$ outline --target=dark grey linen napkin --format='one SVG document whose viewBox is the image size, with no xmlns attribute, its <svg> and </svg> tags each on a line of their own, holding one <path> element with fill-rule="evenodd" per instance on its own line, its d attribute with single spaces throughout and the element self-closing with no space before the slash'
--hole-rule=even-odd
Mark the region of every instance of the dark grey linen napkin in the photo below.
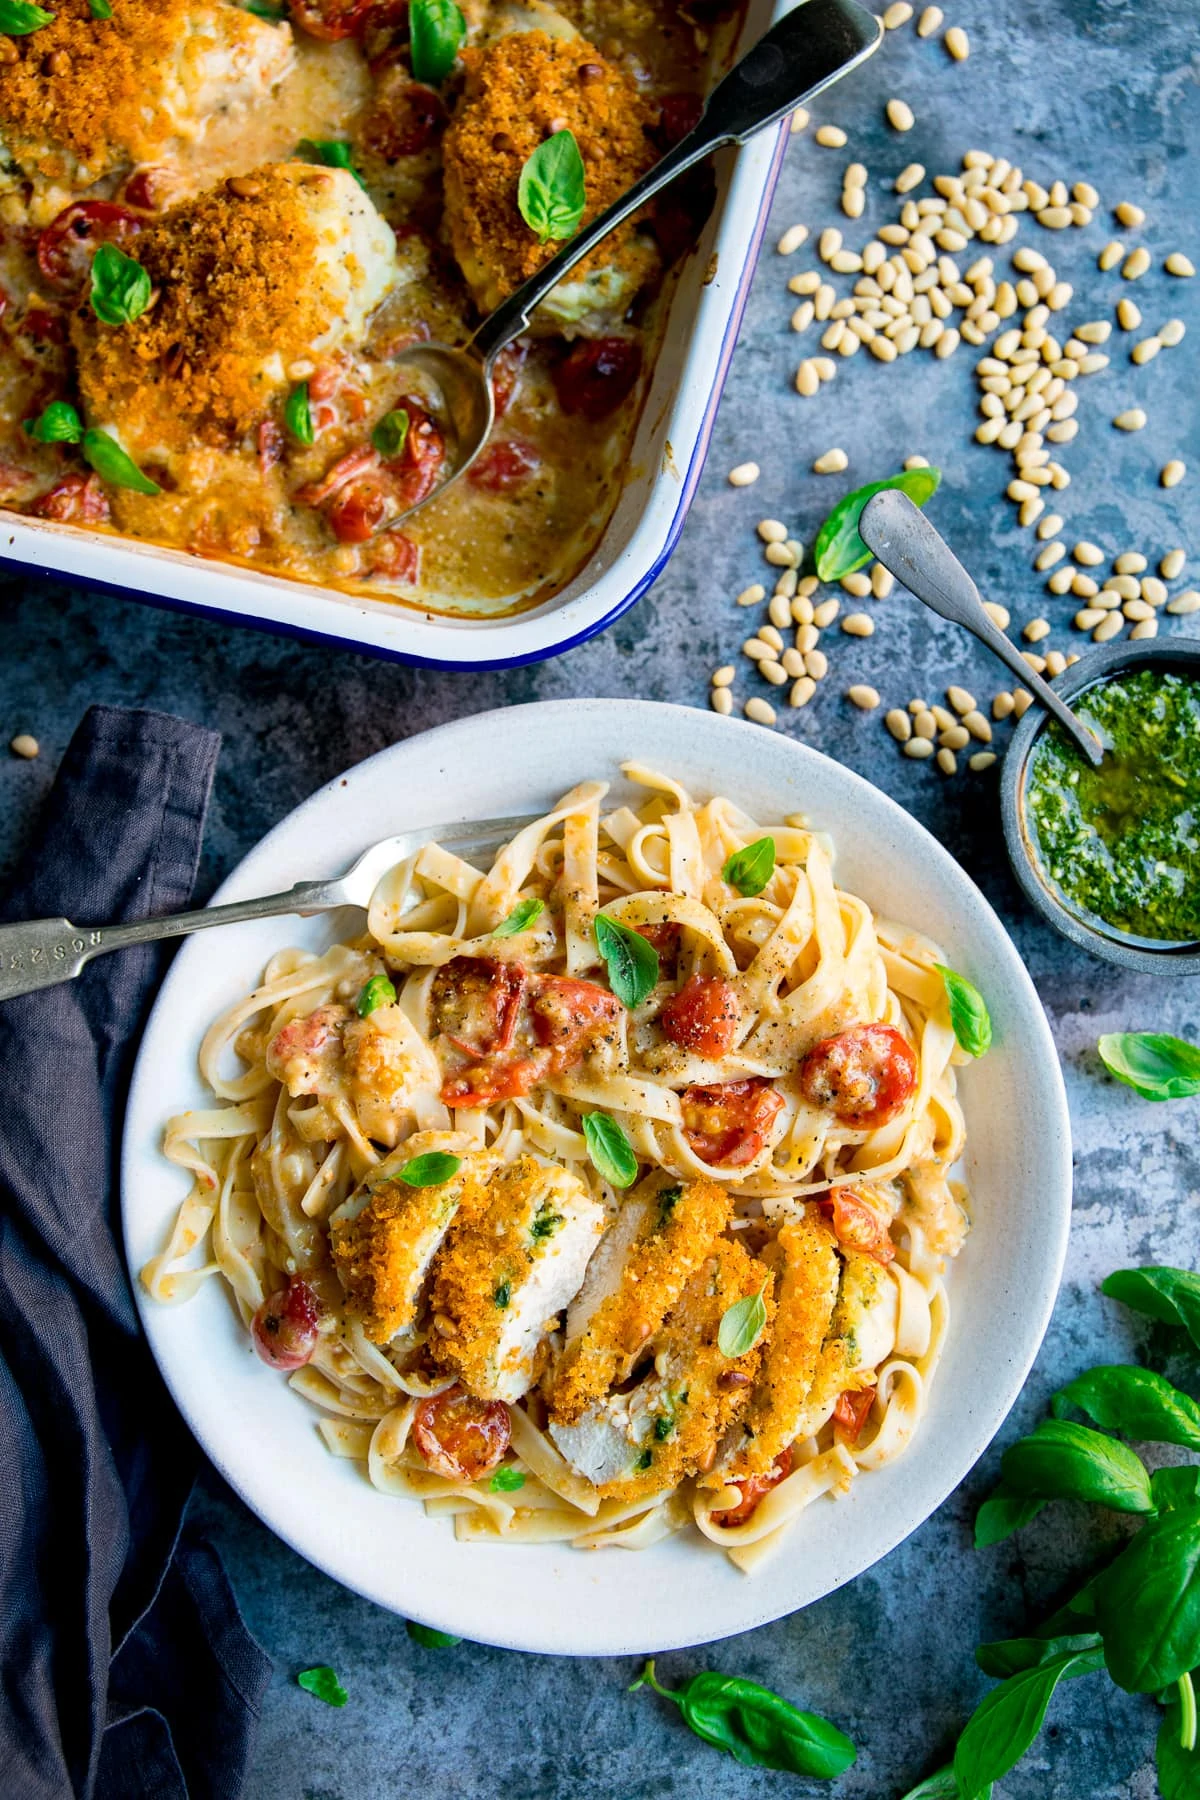
<svg viewBox="0 0 1200 1800">
<path fill-rule="evenodd" d="M 216 1553 L 182 1522 L 199 1455 L 155 1368 L 139 1328 L 120 1244 L 117 1177 L 122 1103 L 139 1029 L 162 966 L 162 948 L 148 945 L 96 959 L 75 982 L 0 1005 L 0 1783 L 5 1800 L 141 1800 L 233 1800 L 242 1790 L 270 1662 L 246 1629 Z M 65 754 L 23 874 L 0 917 L 68 916 L 78 924 L 134 919 L 187 906 L 220 739 L 216 734 L 162 713 L 95 707 L 85 716 Z"/>
</svg>

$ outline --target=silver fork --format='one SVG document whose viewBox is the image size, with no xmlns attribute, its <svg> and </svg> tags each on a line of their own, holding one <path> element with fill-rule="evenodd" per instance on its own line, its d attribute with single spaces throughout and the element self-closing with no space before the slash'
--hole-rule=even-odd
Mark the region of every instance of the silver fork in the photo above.
<svg viewBox="0 0 1200 1800">
<path fill-rule="evenodd" d="M 0 1002 L 74 979 L 93 957 L 130 946 L 183 936 L 214 926 L 289 914 L 311 915 L 345 906 L 366 907 L 379 881 L 391 868 L 433 841 L 466 858 L 495 849 L 540 815 L 534 814 L 478 821 L 426 826 L 380 841 L 363 852 L 345 874 L 335 879 L 301 882 L 279 894 L 111 926 L 78 926 L 63 917 L 0 925 Z"/>
</svg>

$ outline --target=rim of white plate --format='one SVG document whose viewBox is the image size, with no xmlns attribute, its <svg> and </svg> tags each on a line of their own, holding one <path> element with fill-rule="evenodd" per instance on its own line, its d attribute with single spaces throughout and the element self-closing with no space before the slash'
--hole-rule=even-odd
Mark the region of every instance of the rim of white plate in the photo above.
<svg viewBox="0 0 1200 1800">
<path fill-rule="evenodd" d="M 391 746 L 324 786 L 265 836 L 219 888 L 215 901 L 280 890 L 296 879 L 339 872 L 367 842 L 430 820 L 536 810 L 586 774 L 618 777 L 617 762 L 635 759 L 672 772 L 699 794 L 725 790 L 766 821 L 800 810 L 834 833 L 839 878 L 881 910 L 919 922 L 986 991 L 997 1034 L 986 1068 L 961 1072 L 975 1228 L 950 1276 L 951 1326 L 926 1417 L 907 1456 L 859 1480 L 846 1498 L 810 1507 L 765 1575 L 750 1580 L 690 1533 L 639 1553 L 583 1553 L 562 1545 L 507 1547 L 457 1543 L 449 1519 L 428 1519 L 417 1505 L 376 1493 L 357 1465 L 329 1456 L 315 1430 L 315 1412 L 256 1359 L 218 1280 L 179 1308 L 150 1302 L 136 1281 L 136 1268 L 160 1248 L 187 1181 L 160 1153 L 161 1128 L 169 1113 L 204 1101 L 194 1059 L 203 1029 L 220 1008 L 254 984 L 270 951 L 292 942 L 323 944 L 337 935 L 337 920 L 266 920 L 195 935 L 177 955 L 146 1026 L 132 1085 L 122 1155 L 122 1216 L 138 1308 L 153 1353 L 176 1403 L 213 1464 L 259 1517 L 300 1555 L 345 1585 L 393 1611 L 473 1640 L 547 1654 L 619 1654 L 668 1650 L 741 1632 L 810 1604 L 875 1564 L 940 1506 L 982 1454 L 1018 1396 L 1050 1318 L 1065 1255 L 1072 1187 L 1069 1124 L 1059 1060 L 1034 987 L 1006 931 L 978 889 L 924 827 L 858 775 L 811 749 L 737 720 L 651 701 L 546 702 L 471 716 Z"/>
</svg>

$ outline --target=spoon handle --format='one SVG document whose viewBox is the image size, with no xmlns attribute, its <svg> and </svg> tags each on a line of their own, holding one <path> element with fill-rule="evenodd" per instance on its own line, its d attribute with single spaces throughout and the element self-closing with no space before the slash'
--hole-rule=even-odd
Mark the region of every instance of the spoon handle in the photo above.
<svg viewBox="0 0 1200 1800">
<path fill-rule="evenodd" d="M 528 327 L 530 315 L 546 296 L 604 238 L 680 174 L 721 146 L 742 141 L 784 116 L 870 55 L 879 43 L 883 29 L 878 19 L 854 0 L 806 0 L 774 25 L 721 81 L 708 98 L 698 124 L 616 202 L 585 227 L 483 322 L 472 342 L 485 364 Z"/>
<path fill-rule="evenodd" d="M 883 565 L 937 614 L 975 634 L 1030 689 L 1070 735 L 1092 766 L 1100 766 L 1104 750 L 1092 732 L 1076 717 L 1050 685 L 1027 664 L 1021 652 L 987 614 L 975 583 L 936 529 L 906 495 L 897 489 L 884 489 L 869 500 L 863 510 L 858 527 L 863 541 Z"/>
</svg>

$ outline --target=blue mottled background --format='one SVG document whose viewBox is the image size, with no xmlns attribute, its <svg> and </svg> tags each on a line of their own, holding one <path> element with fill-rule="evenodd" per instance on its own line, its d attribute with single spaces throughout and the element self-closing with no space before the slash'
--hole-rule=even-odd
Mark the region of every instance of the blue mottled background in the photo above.
<svg viewBox="0 0 1200 1800">
<path fill-rule="evenodd" d="M 648 597 L 609 633 L 559 663 L 483 676 L 412 671 L 12 576 L 0 576 L 0 741 L 30 729 L 43 744 L 39 761 L 0 760 L 0 865 L 17 867 L 58 756 L 90 701 L 162 706 L 222 730 L 225 743 L 200 881 L 206 893 L 270 824 L 336 772 L 399 737 L 467 712 L 542 697 L 633 694 L 705 705 L 711 668 L 737 661 L 739 698 L 766 690 L 736 653 L 748 621 L 731 598 L 763 569 L 753 526 L 764 513 L 782 517 L 807 541 L 839 484 L 808 473 L 815 454 L 841 444 L 857 480 L 881 475 L 918 450 L 947 472 L 933 514 L 991 594 L 1020 622 L 1044 612 L 1067 650 L 1074 602 L 1048 598 L 1003 492 L 1008 461 L 971 441 L 975 395 L 968 345 L 946 364 L 920 353 L 887 370 L 860 354 L 814 402 L 790 387 L 803 342 L 788 331 L 787 277 L 810 261 L 811 246 L 787 262 L 765 250 L 700 494 L 672 565 Z M 1068 319 L 1108 316 L 1122 284 L 1095 266 L 1119 198 L 1146 206 L 1145 240 L 1156 268 L 1133 289 L 1149 328 L 1180 315 L 1193 327 L 1183 346 L 1136 370 L 1118 338 L 1111 369 L 1079 386 L 1081 434 L 1067 449 L 1066 536 L 1158 556 L 1176 544 L 1200 554 L 1197 284 L 1165 278 L 1161 257 L 1178 246 L 1200 264 L 1197 12 L 1190 0 L 948 0 L 949 20 L 968 27 L 973 51 L 964 66 L 908 27 L 890 35 L 879 56 L 816 110 L 851 133 L 844 153 L 792 138 L 767 245 L 791 222 L 833 223 L 844 163 L 862 159 L 871 171 L 867 225 L 896 216 L 889 183 L 910 159 L 947 172 L 973 144 L 1010 158 L 1039 180 L 1091 180 L 1104 204 L 1087 230 L 1052 234 L 1024 221 L 1019 239 L 1047 252 L 1077 292 Z M 194 1503 L 226 1557 L 250 1621 L 277 1661 L 250 1791 L 255 1800 L 367 1800 L 435 1794 L 442 1800 L 635 1800 L 718 1791 L 738 1800 L 817 1788 L 739 1767 L 694 1740 L 660 1701 L 624 1695 L 634 1663 L 536 1658 L 468 1646 L 436 1653 L 413 1647 L 399 1621 L 344 1591 L 294 1557 L 211 1476 Z M 983 697 L 1000 685 L 984 654 L 900 594 L 874 608 L 879 630 L 865 643 L 830 634 L 831 675 L 806 711 L 784 714 L 781 728 L 845 761 L 902 801 L 958 856 L 1011 927 L 1053 1021 L 1070 1091 L 1077 1175 L 1074 1227 L 1063 1293 L 1037 1366 L 1002 1442 L 1039 1417 L 1054 1386 L 1093 1362 L 1141 1354 L 1169 1369 L 1170 1335 L 1146 1331 L 1096 1292 L 1103 1273 L 1132 1259 L 1200 1262 L 1198 1102 L 1152 1107 L 1105 1079 L 1093 1047 L 1103 1029 L 1150 1027 L 1196 1035 L 1198 986 L 1123 975 L 1074 950 L 1034 920 L 1019 900 L 1002 852 L 994 774 L 950 779 L 900 757 L 876 716 L 858 715 L 842 696 L 850 680 L 874 681 L 891 705 L 959 680 Z M 1081 1508 L 1054 1508 L 1014 1541 L 983 1554 L 970 1548 L 970 1517 L 997 1474 L 998 1445 L 941 1511 L 873 1571 L 812 1609 L 745 1637 L 663 1659 L 668 1680 L 706 1666 L 753 1675 L 838 1721 L 861 1745 L 858 1765 L 836 1790 L 848 1800 L 892 1800 L 941 1761 L 985 1683 L 971 1660 L 977 1641 L 1019 1631 L 1055 1606 L 1113 1529 Z M 1008 1800 L 1132 1800 L 1155 1793 L 1150 1754 L 1158 1710 L 1095 1676 L 1061 1691 L 1039 1745 L 1003 1785 Z M 345 1711 L 329 1712 L 293 1684 L 296 1669 L 331 1662 L 352 1696 Z M 1113 414 L 1136 402 L 1150 415 L 1146 431 L 1126 438 L 1109 427 Z M 918 124 L 901 138 L 882 119 L 889 96 L 908 99 Z M 1175 454 L 1191 462 L 1189 480 L 1168 494 L 1155 484 L 1158 467 Z M 732 491 L 726 471 L 750 456 L 763 466 L 757 487 Z"/>
</svg>

